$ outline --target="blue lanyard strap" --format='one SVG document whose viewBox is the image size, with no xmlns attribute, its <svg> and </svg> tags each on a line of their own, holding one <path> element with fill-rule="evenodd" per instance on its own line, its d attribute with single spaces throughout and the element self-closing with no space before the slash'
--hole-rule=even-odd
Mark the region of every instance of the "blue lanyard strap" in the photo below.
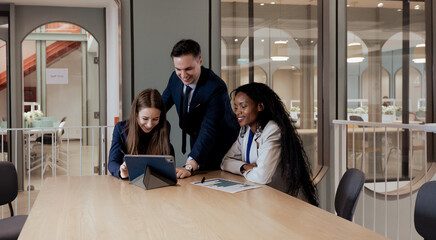
<svg viewBox="0 0 436 240">
<path fill-rule="evenodd" d="M 249 137 L 247 147 L 246 157 L 247 163 L 251 164 L 250 163 L 250 151 L 253 139 L 253 135 L 254 135 L 252 131 L 250 129 L 249 132 Z"/>
</svg>

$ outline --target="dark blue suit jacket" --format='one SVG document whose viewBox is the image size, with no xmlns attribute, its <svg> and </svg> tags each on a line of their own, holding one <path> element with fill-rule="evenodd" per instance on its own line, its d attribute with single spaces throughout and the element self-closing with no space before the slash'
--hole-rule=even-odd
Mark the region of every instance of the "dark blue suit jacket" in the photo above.
<svg viewBox="0 0 436 240">
<path fill-rule="evenodd" d="M 227 88 L 223 80 L 210 70 L 201 66 L 201 74 L 192 97 L 186 121 L 183 125 L 179 124 L 190 136 L 191 151 L 189 156 L 196 160 L 200 166 L 200 170 L 209 170 L 220 169 L 220 164 L 225 154 L 237 138 L 239 127 L 234 113 L 231 107 Z M 167 111 L 175 104 L 179 119 L 180 124 L 183 84 L 179 77 L 173 71 L 166 88 L 162 95 Z"/>
<path fill-rule="evenodd" d="M 126 140 L 128 133 L 127 127 L 128 128 L 129 121 L 125 120 L 126 121 L 121 121 L 116 124 L 114 128 L 112 141 L 110 150 L 109 154 L 108 165 L 108 169 L 111 174 L 116 177 L 120 178 L 120 172 L 119 168 L 124 161 L 124 157 L 127 152 Z M 142 148 L 138 149 L 139 154 L 146 154 L 147 147 L 151 136 L 145 133 L 144 133 L 140 139 L 142 142 Z M 174 156 L 174 150 L 170 142 L 170 147 L 171 155 Z M 168 134 L 171 132 L 171 126 L 167 121 Z"/>
</svg>

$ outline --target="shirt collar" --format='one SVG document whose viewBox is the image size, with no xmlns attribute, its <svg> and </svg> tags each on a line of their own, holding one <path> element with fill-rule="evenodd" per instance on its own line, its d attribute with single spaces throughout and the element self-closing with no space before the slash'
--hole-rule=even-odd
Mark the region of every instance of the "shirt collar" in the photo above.
<svg viewBox="0 0 436 240">
<path fill-rule="evenodd" d="M 198 78 L 191 84 L 187 85 L 187 86 L 191 87 L 192 91 L 192 93 L 195 89 L 200 77 Z M 186 86 L 185 84 L 184 88 L 185 90 L 185 86 Z"/>
</svg>

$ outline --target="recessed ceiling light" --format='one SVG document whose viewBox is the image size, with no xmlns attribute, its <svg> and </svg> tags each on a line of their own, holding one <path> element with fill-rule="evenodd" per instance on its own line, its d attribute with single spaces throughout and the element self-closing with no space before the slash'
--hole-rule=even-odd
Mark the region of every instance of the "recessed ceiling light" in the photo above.
<svg viewBox="0 0 436 240">
<path fill-rule="evenodd" d="M 270 4 L 275 4 L 275 2 L 271 2 Z"/>
<path fill-rule="evenodd" d="M 266 40 L 262 39 L 261 38 L 261 42 L 264 42 Z"/>
<path fill-rule="evenodd" d="M 378 3 L 377 7 L 379 7 L 379 8 L 383 7 L 384 4 L 381 2 L 379 3 Z"/>
<path fill-rule="evenodd" d="M 401 12 L 403 10 L 401 9 L 397 9 L 397 12 Z"/>
<path fill-rule="evenodd" d="M 265 4 L 264 3 L 260 3 L 260 6 L 264 6 Z"/>
<path fill-rule="evenodd" d="M 347 3 L 347 7 L 350 7 L 349 3 L 348 5 Z"/>
<path fill-rule="evenodd" d="M 238 39 L 236 38 L 235 37 L 234 42 L 238 42 Z"/>
<path fill-rule="evenodd" d="M 414 8 L 415 10 L 419 10 L 420 9 L 420 5 L 415 5 Z"/>
</svg>

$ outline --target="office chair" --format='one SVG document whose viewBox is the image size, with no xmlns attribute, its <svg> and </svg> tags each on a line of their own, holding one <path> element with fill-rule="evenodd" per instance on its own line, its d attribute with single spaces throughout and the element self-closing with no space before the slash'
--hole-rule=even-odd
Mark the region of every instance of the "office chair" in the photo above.
<svg viewBox="0 0 436 240">
<path fill-rule="evenodd" d="M 362 117 L 360 116 L 354 115 L 350 115 L 349 117 L 351 121 L 362 121 L 363 122 L 364 121 Z"/>
<path fill-rule="evenodd" d="M 335 198 L 335 208 L 337 215 L 347 220 L 352 221 L 355 209 L 357 205 L 358 199 L 363 186 L 365 180 L 365 176 L 363 172 L 359 170 L 354 168 L 349 168 L 342 177 L 339 183 Z"/>
<path fill-rule="evenodd" d="M 17 239 L 25 222 L 27 218 L 27 215 L 22 215 L 14 216 L 12 205 L 12 201 L 17 197 L 18 191 L 18 179 L 16 170 L 14 166 L 11 162 L 5 161 L 0 161 L 0 205 L 8 204 L 10 209 L 11 217 L 6 218 L 0 220 L 0 239 Z"/>
<path fill-rule="evenodd" d="M 436 239 L 436 203 L 435 205 L 436 197 L 436 181 L 430 181 L 422 185 L 418 192 L 415 205 L 414 220 L 415 228 L 418 233 L 426 240 Z"/>
</svg>

